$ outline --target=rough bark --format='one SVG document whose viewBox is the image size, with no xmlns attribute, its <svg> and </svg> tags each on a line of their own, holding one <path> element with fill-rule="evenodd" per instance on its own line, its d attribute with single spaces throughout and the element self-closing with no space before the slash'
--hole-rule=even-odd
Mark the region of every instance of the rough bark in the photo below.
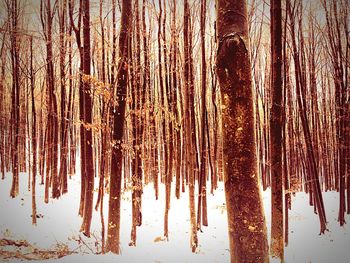
<svg viewBox="0 0 350 263">
<path fill-rule="evenodd" d="M 217 57 L 217 75 L 221 89 L 223 108 L 222 112 L 223 128 L 223 144 L 225 175 L 224 179 L 228 220 L 228 226 L 231 256 L 231 262 L 269 262 L 266 228 L 262 202 L 259 188 L 255 146 L 252 82 L 248 48 L 248 31 L 246 2 L 242 0 L 217 0 L 217 26 L 219 43 Z"/>
</svg>

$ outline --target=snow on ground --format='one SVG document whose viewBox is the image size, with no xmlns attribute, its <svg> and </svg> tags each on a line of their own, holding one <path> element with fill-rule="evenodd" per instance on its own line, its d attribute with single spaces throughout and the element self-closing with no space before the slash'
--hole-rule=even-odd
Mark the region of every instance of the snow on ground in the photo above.
<svg viewBox="0 0 350 263">
<path fill-rule="evenodd" d="M 48 205 L 43 202 L 44 187 L 38 184 L 37 189 L 37 212 L 44 217 L 38 219 L 37 226 L 31 226 L 31 192 L 27 191 L 28 178 L 27 174 L 20 174 L 20 195 L 14 199 L 10 198 L 9 194 L 12 178 L 11 174 L 7 174 L 6 179 L 0 182 L 0 238 L 18 239 L 24 239 L 38 247 L 48 249 L 59 243 L 64 243 L 78 253 L 56 260 L 46 262 L 190 262 L 229 262 L 230 257 L 227 230 L 227 216 L 225 206 L 225 197 L 222 182 L 214 196 L 208 194 L 208 215 L 209 227 L 203 227 L 203 232 L 198 234 L 199 242 L 199 247 L 196 253 L 191 253 L 189 241 L 190 237 L 189 231 L 190 227 L 189 218 L 188 193 L 182 193 L 180 200 L 172 197 L 169 218 L 169 241 L 162 241 L 164 212 L 164 196 L 165 188 L 161 184 L 159 200 L 155 200 L 153 184 L 145 185 L 142 204 L 143 208 L 143 225 L 137 229 L 137 247 L 129 247 L 131 223 L 131 192 L 123 193 L 121 227 L 121 255 L 117 256 L 109 253 L 105 255 L 94 255 L 92 251 L 96 252 L 96 242 L 100 241 L 101 226 L 99 212 L 94 211 L 91 230 L 93 234 L 89 240 L 79 232 L 81 219 L 77 214 L 79 206 L 80 192 L 80 176 L 76 175 L 69 180 L 69 192 L 58 200 L 50 200 Z M 308 196 L 303 193 L 298 193 L 293 198 L 292 209 L 289 214 L 290 224 L 289 244 L 285 252 L 285 262 L 309 263 L 310 262 L 321 263 L 325 262 L 346 263 L 350 262 L 350 235 L 349 226 L 341 227 L 337 224 L 338 197 L 337 193 L 329 192 L 324 194 L 325 205 L 328 217 L 330 231 L 320 237 L 318 218 L 313 212 L 313 208 L 308 205 Z M 262 192 L 268 231 L 270 224 L 270 191 Z M 105 199 L 104 214 L 106 223 L 108 216 L 108 195 Z M 79 239 L 84 241 L 79 243 Z"/>
</svg>

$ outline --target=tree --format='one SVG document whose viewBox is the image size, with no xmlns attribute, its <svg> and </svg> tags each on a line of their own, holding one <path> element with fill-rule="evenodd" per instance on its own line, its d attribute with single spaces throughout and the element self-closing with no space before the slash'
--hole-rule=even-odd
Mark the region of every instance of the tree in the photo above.
<svg viewBox="0 0 350 263">
<path fill-rule="evenodd" d="M 107 246 L 107 252 L 109 251 L 118 254 L 120 253 L 119 243 L 120 235 L 120 213 L 121 193 L 122 171 L 122 166 L 123 154 L 122 143 L 124 131 L 125 112 L 127 87 L 128 81 L 128 70 L 129 64 L 128 60 L 129 44 L 128 46 L 130 36 L 129 32 L 131 27 L 132 1 L 128 0 L 123 0 L 122 5 L 121 26 L 119 38 L 119 57 L 120 59 L 118 63 L 117 73 L 116 94 L 113 121 L 113 133 L 112 137 L 114 145 L 112 151 L 112 156 L 110 180 L 109 212 L 108 219 Z"/>
<path fill-rule="evenodd" d="M 184 58 L 185 62 L 184 69 L 185 82 L 184 89 L 184 97 L 185 125 L 185 138 L 186 152 L 185 150 L 186 158 L 186 171 L 188 179 L 189 191 L 189 200 L 191 232 L 191 240 L 190 245 L 194 253 L 198 245 L 197 227 L 196 222 L 195 200 L 195 196 L 194 192 L 195 188 L 195 176 L 194 161 L 195 155 L 194 148 L 196 143 L 194 139 L 195 131 L 194 132 L 195 122 L 193 122 L 195 116 L 190 114 L 194 112 L 193 97 L 194 90 L 193 81 L 193 77 L 191 68 L 192 62 L 191 56 L 192 52 L 192 37 L 190 25 L 191 25 L 191 14 L 189 5 L 188 0 L 184 0 L 184 31 L 183 29 L 184 36 Z"/>
<path fill-rule="evenodd" d="M 83 222 L 81 229 L 86 236 L 90 237 L 90 227 L 92 218 L 94 185 L 94 168 L 93 147 L 92 149 L 93 142 L 92 129 L 88 127 L 92 124 L 92 97 L 90 80 L 91 68 L 90 39 L 90 8 L 89 1 L 82 1 L 83 27 L 83 65 L 82 69 L 83 79 L 83 84 L 81 88 L 83 89 L 83 98 L 83 107 L 80 107 L 80 111 L 83 110 L 84 114 L 83 125 L 87 126 L 85 133 L 85 140 L 81 140 L 81 144 L 85 144 L 85 163 L 86 167 L 82 167 L 82 173 L 85 173 L 83 179 L 85 182 Z"/>
<path fill-rule="evenodd" d="M 17 196 L 19 191 L 19 158 L 18 154 L 19 150 L 19 138 L 20 116 L 20 104 L 19 100 L 20 96 L 20 86 L 19 73 L 20 67 L 19 48 L 20 40 L 18 32 L 19 16 L 19 4 L 17 0 L 13 1 L 6 1 L 6 5 L 7 7 L 10 24 L 9 28 L 11 33 L 10 38 L 11 48 L 10 48 L 12 67 L 12 90 L 11 99 L 12 103 L 11 116 L 11 154 L 13 178 L 12 183 L 10 195 L 13 198 Z"/>
<path fill-rule="evenodd" d="M 80 63 L 79 68 L 79 73 L 83 72 L 83 64 L 84 60 L 83 47 L 81 41 L 81 32 L 82 10 L 82 0 L 79 1 L 78 21 L 76 26 L 73 19 L 74 4 L 74 0 L 69 0 L 68 5 L 69 3 L 69 11 L 70 25 L 75 34 L 77 47 L 79 52 Z M 85 129 L 83 125 L 80 125 L 80 144 L 81 176 L 81 185 L 80 198 L 79 215 L 83 216 L 85 200 L 85 187 L 86 189 L 85 179 L 86 157 L 85 159 L 86 154 L 85 147 Z M 84 123 L 84 97 L 85 97 L 83 88 L 82 75 L 84 74 L 79 74 L 79 115 L 80 121 Z M 69 64 L 70 69 L 72 65 L 72 59 L 70 54 Z M 71 109 L 73 111 L 73 104 Z"/>
<path fill-rule="evenodd" d="M 61 122 L 60 133 L 61 139 L 60 146 L 61 150 L 60 157 L 60 169 L 59 173 L 60 187 L 60 191 L 62 195 L 68 191 L 68 168 L 67 164 L 68 146 L 68 128 L 67 121 L 68 117 L 66 107 L 66 73 L 65 69 L 66 49 L 67 42 L 65 37 L 66 31 L 67 4 L 67 0 L 60 0 L 59 3 L 58 13 L 59 23 L 59 31 L 60 59 L 60 81 L 61 99 L 60 112 Z"/>
<path fill-rule="evenodd" d="M 6 114 L 5 91 L 4 78 L 5 74 L 6 58 L 5 37 L 5 33 L 2 39 L 2 42 L 0 52 L 1 65 L 0 72 L 0 94 L 1 92 L 0 101 L 0 112 L 1 116 L 0 119 L 0 123 L 1 127 L 8 127 L 7 122 L 5 118 Z M 6 150 L 5 148 L 6 144 L 7 139 L 8 141 L 8 136 L 6 136 L 8 131 L 8 128 L 3 128 L 0 135 L 1 137 L 0 151 L 1 173 L 1 180 L 5 179 L 6 161 Z"/>
<path fill-rule="evenodd" d="M 36 224 L 37 215 L 36 208 L 36 186 L 37 164 L 37 136 L 36 121 L 35 100 L 34 96 L 35 80 L 35 75 L 33 67 L 33 39 L 31 36 L 30 43 L 30 72 L 31 90 L 31 94 L 32 116 L 32 153 L 33 157 L 32 170 L 32 202 L 32 224 Z"/>
<path fill-rule="evenodd" d="M 271 60 L 272 78 L 271 80 L 272 106 L 270 114 L 270 149 L 271 171 L 271 223 L 271 254 L 279 258 L 283 261 L 284 248 L 283 239 L 283 205 L 282 154 L 282 72 L 281 68 L 282 64 L 282 23 L 281 0 L 271 0 Z"/>
<path fill-rule="evenodd" d="M 205 41 L 206 7 L 206 0 L 201 0 L 201 20 L 200 24 L 201 46 L 201 58 L 202 62 L 201 81 L 201 85 L 202 93 L 201 97 L 202 101 L 201 116 L 201 125 L 202 123 L 201 132 L 201 154 L 199 182 L 199 188 L 197 218 L 197 227 L 200 228 L 202 224 L 208 227 L 207 210 L 206 182 L 207 180 L 206 168 L 207 162 L 207 153 L 206 136 L 209 137 L 209 132 L 207 135 L 207 128 L 208 124 L 207 121 L 206 92 L 206 82 L 207 78 L 206 69 Z"/>
<path fill-rule="evenodd" d="M 222 114 L 223 126 L 223 144 L 225 175 L 224 181 L 228 219 L 228 226 L 231 256 L 231 262 L 269 262 L 265 220 L 259 188 L 254 135 L 254 117 L 251 72 L 248 50 L 249 48 L 246 0 L 217 0 L 217 31 L 219 43 L 217 57 L 217 74 L 221 90 L 223 107 Z"/>
<path fill-rule="evenodd" d="M 131 60 L 134 64 L 130 73 L 132 80 L 133 78 L 132 105 L 131 105 L 133 112 L 132 118 L 133 132 L 133 145 L 134 155 L 132 159 L 132 221 L 131 240 L 130 245 L 136 245 L 136 227 L 141 226 L 142 222 L 141 202 L 142 200 L 142 160 L 141 156 L 142 152 L 142 139 L 143 129 L 142 110 L 144 98 L 144 92 L 141 92 L 141 41 L 140 24 L 139 5 L 139 1 L 136 0 L 134 10 L 136 19 L 135 20 L 134 31 L 133 29 L 136 44 L 134 45 L 135 53 L 135 57 L 131 57 L 134 52 L 130 51 Z M 131 45 L 131 49 L 133 49 L 133 45 Z"/>
<path fill-rule="evenodd" d="M 57 97 L 55 85 L 55 74 L 54 63 L 52 34 L 53 20 L 55 13 L 55 8 L 51 6 L 51 0 L 41 0 L 40 6 L 42 27 L 43 28 L 46 44 L 46 86 L 48 97 L 48 133 L 46 138 L 48 149 L 47 148 L 45 191 L 45 202 L 48 203 L 49 195 L 48 197 L 49 187 L 52 186 L 52 198 L 58 198 L 60 195 L 59 189 L 58 166 L 58 118 Z"/>
</svg>

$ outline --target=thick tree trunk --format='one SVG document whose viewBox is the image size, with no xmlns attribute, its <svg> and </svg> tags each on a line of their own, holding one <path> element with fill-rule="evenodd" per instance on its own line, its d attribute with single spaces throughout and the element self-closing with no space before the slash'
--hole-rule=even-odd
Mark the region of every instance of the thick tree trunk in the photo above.
<svg viewBox="0 0 350 263">
<path fill-rule="evenodd" d="M 225 185 L 231 257 L 231 262 L 269 262 L 265 220 L 262 202 L 259 189 L 258 174 L 256 162 L 252 84 L 248 47 L 247 3 L 243 0 L 217 0 L 217 26 L 219 42 L 217 61 L 217 74 L 222 93 L 223 105 L 222 113 L 224 142 L 223 149 L 225 161 Z"/>
</svg>

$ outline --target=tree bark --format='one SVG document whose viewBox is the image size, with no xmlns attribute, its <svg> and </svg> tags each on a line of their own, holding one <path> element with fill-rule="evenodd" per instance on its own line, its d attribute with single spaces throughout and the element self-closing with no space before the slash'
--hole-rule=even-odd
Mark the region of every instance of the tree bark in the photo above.
<svg viewBox="0 0 350 263">
<path fill-rule="evenodd" d="M 83 66 L 82 71 L 83 77 L 82 87 L 84 94 L 84 102 L 83 107 L 84 113 L 84 121 L 83 125 L 85 125 L 88 127 L 84 127 L 85 131 L 85 140 L 81 140 L 81 144 L 85 144 L 85 172 L 83 180 L 85 180 L 85 193 L 84 204 L 83 221 L 81 229 L 86 236 L 90 237 L 90 229 L 92 217 L 93 207 L 94 179 L 94 166 L 93 149 L 92 147 L 93 143 L 93 139 L 92 128 L 88 126 L 92 124 L 92 97 L 90 80 L 91 68 L 90 39 L 90 8 L 89 1 L 82 1 L 83 29 Z"/>
<path fill-rule="evenodd" d="M 202 64 L 201 77 L 201 92 L 202 90 L 201 98 L 202 102 L 201 115 L 201 148 L 200 163 L 199 186 L 198 188 L 199 192 L 198 198 L 197 217 L 197 228 L 201 229 L 201 224 L 208 226 L 207 211 L 207 193 L 206 189 L 207 173 L 207 162 L 208 148 L 206 142 L 206 137 L 210 137 L 207 133 L 207 121 L 206 92 L 206 82 L 207 78 L 206 69 L 205 34 L 206 16 L 206 0 L 201 0 L 201 21 L 200 25 L 201 47 L 201 60 Z"/>
<path fill-rule="evenodd" d="M 283 230 L 283 187 L 282 154 L 282 23 L 281 0 L 271 0 L 271 56 L 272 54 L 271 63 L 272 76 L 271 83 L 271 89 L 272 105 L 270 113 L 270 149 L 271 171 L 271 243 L 270 252 L 272 256 L 280 258 L 283 262 L 284 253 Z"/>
<path fill-rule="evenodd" d="M 228 219 L 228 226 L 231 256 L 231 262 L 269 262 L 266 228 L 262 202 L 259 189 L 258 174 L 256 162 L 252 84 L 248 47 L 247 3 L 243 0 L 217 0 L 217 26 L 219 43 L 217 57 L 217 74 L 222 93 L 223 107 L 222 114 L 223 126 L 223 144 L 225 175 L 224 179 Z"/>
<path fill-rule="evenodd" d="M 190 18 L 191 14 L 189 6 L 188 0 L 185 0 L 184 3 L 184 52 L 185 61 L 184 70 L 185 81 L 184 90 L 185 88 L 184 97 L 185 101 L 184 106 L 184 110 L 185 114 L 184 119 L 185 125 L 184 129 L 185 137 L 185 153 L 186 163 L 185 168 L 187 176 L 187 180 L 189 189 L 189 197 L 190 219 L 191 236 L 190 245 L 192 249 L 194 253 L 198 245 L 197 227 L 196 222 L 195 199 L 195 182 L 194 161 L 195 156 L 193 143 L 196 141 L 193 138 L 192 133 L 195 133 L 192 129 L 195 124 L 191 122 L 191 107 L 193 107 L 191 100 L 191 89 L 193 92 L 193 82 L 191 79 L 191 56 L 192 48 L 191 50 Z"/>
<path fill-rule="evenodd" d="M 114 144 L 112 152 L 110 183 L 109 212 L 108 219 L 107 248 L 107 252 L 110 251 L 119 255 L 120 251 L 119 243 L 120 237 L 120 214 L 122 171 L 123 152 L 122 145 L 123 134 L 124 128 L 125 112 L 128 78 L 128 71 L 129 63 L 127 59 L 128 57 L 128 51 L 129 33 L 131 26 L 132 4 L 132 0 L 123 0 L 121 20 L 121 29 L 119 39 L 119 55 L 120 59 L 118 63 L 117 83 L 116 87 L 117 91 L 116 104 L 114 111 L 113 138 Z"/>
</svg>

